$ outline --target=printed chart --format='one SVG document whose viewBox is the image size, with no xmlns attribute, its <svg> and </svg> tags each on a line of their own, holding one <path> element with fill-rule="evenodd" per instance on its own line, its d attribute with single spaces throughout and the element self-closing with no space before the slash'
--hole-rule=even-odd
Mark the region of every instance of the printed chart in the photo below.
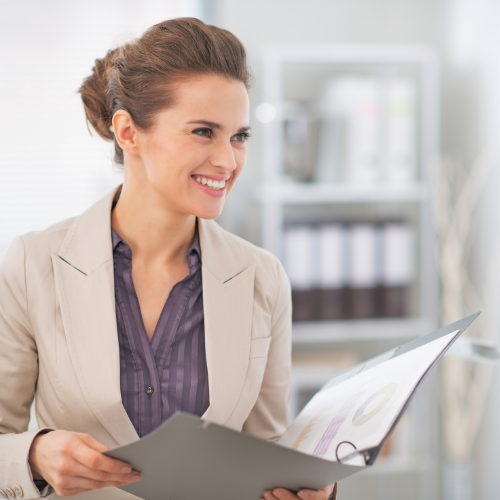
<svg viewBox="0 0 500 500">
<path fill-rule="evenodd" d="M 280 444 L 317 457 L 335 461 L 341 460 L 355 452 L 374 448 L 381 444 L 390 432 L 395 421 L 421 379 L 439 356 L 460 332 L 455 331 L 415 349 L 376 365 L 360 371 L 354 376 L 334 385 L 330 383 L 313 397 L 289 428 L 279 442 Z"/>
</svg>

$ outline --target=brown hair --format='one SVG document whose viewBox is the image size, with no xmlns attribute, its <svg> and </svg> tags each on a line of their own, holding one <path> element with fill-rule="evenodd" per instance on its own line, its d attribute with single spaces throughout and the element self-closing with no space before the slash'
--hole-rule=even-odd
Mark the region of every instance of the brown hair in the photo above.
<svg viewBox="0 0 500 500">
<path fill-rule="evenodd" d="M 117 142 L 111 129 L 113 116 L 118 109 L 126 110 L 140 129 L 146 130 L 154 124 L 154 118 L 156 113 L 175 104 L 175 84 L 184 78 L 196 74 L 216 74 L 243 82 L 248 89 L 250 82 L 250 74 L 247 66 L 245 49 L 240 41 L 229 31 L 206 24 L 196 18 L 179 18 L 165 21 L 150 28 L 138 39 L 108 52 L 103 59 L 97 59 L 91 75 L 84 80 L 79 90 L 83 101 L 87 120 L 102 138 L 115 143 L 115 162 L 123 165 L 123 152 Z"/>
</svg>

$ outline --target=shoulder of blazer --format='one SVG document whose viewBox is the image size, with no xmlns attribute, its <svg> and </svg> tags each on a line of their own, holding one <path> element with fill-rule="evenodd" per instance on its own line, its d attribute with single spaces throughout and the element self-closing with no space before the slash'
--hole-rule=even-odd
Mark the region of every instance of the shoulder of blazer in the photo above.
<svg viewBox="0 0 500 500">
<path fill-rule="evenodd" d="M 110 222 L 102 215 L 110 212 L 112 202 L 121 185 L 78 216 L 66 219 L 50 226 L 43 230 L 25 234 L 20 237 L 24 245 L 28 279 L 30 274 L 27 269 L 34 271 L 37 267 L 52 266 L 51 255 L 57 255 L 64 260 L 69 260 L 64 257 L 68 253 L 73 261 L 73 256 L 68 251 L 68 247 L 86 255 L 91 262 L 88 266 L 92 270 L 94 262 L 103 260 L 103 254 L 107 253 L 108 248 L 100 248 L 95 237 L 96 231 L 101 238 L 105 233 L 110 236 L 104 240 L 109 240 L 109 247 L 111 247 L 111 238 L 109 230 Z M 79 248 L 83 238 L 86 248 Z M 81 257 L 78 252 L 76 257 Z"/>
<path fill-rule="evenodd" d="M 50 226 L 43 230 L 30 232 L 15 238 L 22 243 L 24 250 L 24 263 L 26 284 L 37 277 L 43 277 L 47 272 L 51 272 L 53 266 L 51 255 L 55 254 L 57 255 L 68 232 L 69 228 L 76 218 L 75 217 L 58 222 Z"/>
<path fill-rule="evenodd" d="M 59 251 L 70 227 L 74 222 L 77 217 L 72 217 L 59 222 L 39 231 L 30 232 L 20 236 L 26 250 L 28 256 L 33 253 L 37 254 L 44 253 L 49 256 L 52 252 L 56 254 L 60 252 Z"/>
</svg>

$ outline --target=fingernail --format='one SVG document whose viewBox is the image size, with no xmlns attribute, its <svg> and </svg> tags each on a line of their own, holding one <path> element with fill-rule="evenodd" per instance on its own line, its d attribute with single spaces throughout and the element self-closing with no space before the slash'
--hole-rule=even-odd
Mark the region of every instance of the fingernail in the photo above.
<svg viewBox="0 0 500 500">
<path fill-rule="evenodd" d="M 273 494 L 277 497 L 281 499 L 281 498 L 285 498 L 285 492 L 281 489 L 275 489 L 274 491 L 273 489 Z"/>
<path fill-rule="evenodd" d="M 311 497 L 311 491 L 309 490 L 302 490 L 297 493 L 297 496 L 303 500 L 306 500 Z"/>
<path fill-rule="evenodd" d="M 132 471 L 131 467 L 127 466 L 124 466 L 120 469 L 120 473 L 125 473 L 123 474 L 131 473 Z"/>
</svg>

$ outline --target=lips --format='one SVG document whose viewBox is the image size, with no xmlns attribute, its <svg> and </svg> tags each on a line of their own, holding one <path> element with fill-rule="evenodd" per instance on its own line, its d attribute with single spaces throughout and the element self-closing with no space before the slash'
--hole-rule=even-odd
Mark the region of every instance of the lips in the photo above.
<svg viewBox="0 0 500 500">
<path fill-rule="evenodd" d="M 214 190 L 219 190 L 224 188 L 225 186 L 225 180 L 217 180 L 203 176 L 193 176 L 193 179 L 197 182 Z"/>
<path fill-rule="evenodd" d="M 226 180 L 217 180 L 202 176 L 194 175 L 193 174 L 192 178 L 198 188 L 202 190 L 205 193 L 212 197 L 219 198 L 223 198 L 226 194 Z M 213 184 L 218 183 L 215 185 Z M 205 183 L 202 182 L 205 181 Z"/>
</svg>

